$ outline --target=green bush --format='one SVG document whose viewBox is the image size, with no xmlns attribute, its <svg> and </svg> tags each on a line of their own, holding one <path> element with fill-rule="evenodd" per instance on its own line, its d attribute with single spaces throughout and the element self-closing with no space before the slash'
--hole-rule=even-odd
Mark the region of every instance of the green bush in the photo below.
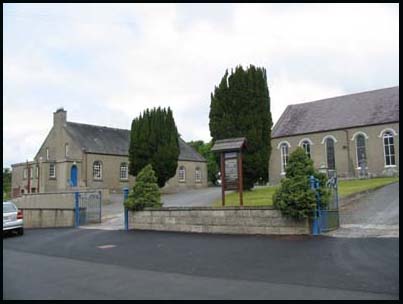
<svg viewBox="0 0 403 304">
<path fill-rule="evenodd" d="M 142 210 L 147 207 L 160 207 L 162 206 L 159 189 L 157 182 L 157 178 L 153 169 L 151 165 L 149 164 L 142 169 L 137 176 L 135 184 L 131 192 L 129 193 L 128 198 L 124 203 L 125 207 L 130 209 L 136 211 Z"/>
<path fill-rule="evenodd" d="M 285 169 L 286 173 L 286 177 L 281 180 L 281 185 L 275 192 L 273 195 L 273 202 L 275 207 L 281 211 L 283 215 L 296 219 L 303 219 L 312 216 L 316 205 L 316 198 L 315 191 L 311 190 L 309 178 L 312 175 L 319 179 L 319 187 L 318 192 L 321 197 L 321 203 L 322 207 L 326 206 L 329 200 L 330 192 L 326 187 L 327 178 L 325 174 L 321 173 L 314 169 L 312 160 L 308 157 L 303 149 L 299 147 L 290 155 L 288 163 Z"/>
</svg>

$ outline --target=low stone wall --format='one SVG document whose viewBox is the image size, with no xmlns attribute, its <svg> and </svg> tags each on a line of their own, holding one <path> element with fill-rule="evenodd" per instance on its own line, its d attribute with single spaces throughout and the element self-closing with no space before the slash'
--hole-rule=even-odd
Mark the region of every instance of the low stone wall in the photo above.
<svg viewBox="0 0 403 304">
<path fill-rule="evenodd" d="M 65 209 L 74 208 L 75 204 L 75 191 L 66 191 L 64 192 L 55 192 L 37 193 L 25 194 L 19 197 L 13 198 L 10 200 L 19 208 L 42 208 Z M 101 191 L 102 201 L 103 205 L 110 203 L 110 194 L 108 189 L 98 189 L 92 190 L 90 189 L 86 190 L 80 189 L 79 192 L 83 193 L 88 192 Z"/>
<path fill-rule="evenodd" d="M 35 228 L 58 227 L 74 227 L 74 209 L 65 209 L 43 208 L 20 208 L 23 210 L 23 214 L 24 228 Z"/>
<path fill-rule="evenodd" d="M 310 234 L 310 228 L 308 220 L 298 221 L 284 218 L 279 211 L 271 207 L 227 207 L 223 208 L 201 207 L 170 207 L 161 209 L 147 208 L 145 210 L 135 212 L 129 211 L 129 229 L 188 232 L 211 233 L 240 234 L 282 234 L 286 235 L 295 234 Z"/>
<path fill-rule="evenodd" d="M 19 208 L 44 208 L 63 209 L 74 208 L 75 202 L 74 192 L 56 192 L 52 193 L 42 193 L 26 194 L 16 198 L 11 199 L 14 204 Z"/>
</svg>

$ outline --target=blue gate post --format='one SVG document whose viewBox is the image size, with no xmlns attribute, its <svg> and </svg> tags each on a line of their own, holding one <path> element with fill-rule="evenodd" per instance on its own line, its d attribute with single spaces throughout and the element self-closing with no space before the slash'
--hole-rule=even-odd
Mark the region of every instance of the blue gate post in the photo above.
<svg viewBox="0 0 403 304">
<path fill-rule="evenodd" d="M 75 227 L 77 228 L 79 225 L 79 219 L 80 215 L 79 206 L 79 192 L 75 192 Z"/>
<path fill-rule="evenodd" d="M 318 207 L 318 199 L 317 202 L 316 207 L 314 211 L 314 215 L 312 225 L 312 234 L 316 236 L 317 235 L 319 235 L 319 228 Z M 311 189 L 315 191 L 315 196 L 317 199 L 317 194 L 315 186 L 316 186 L 315 179 L 315 177 L 314 176 L 310 176 L 310 185 Z"/>
<path fill-rule="evenodd" d="M 124 219 L 125 231 L 128 231 L 129 230 L 128 223 L 128 208 L 124 207 Z M 128 198 L 129 189 L 126 186 L 124 189 L 123 187 L 124 201 Z"/>
</svg>

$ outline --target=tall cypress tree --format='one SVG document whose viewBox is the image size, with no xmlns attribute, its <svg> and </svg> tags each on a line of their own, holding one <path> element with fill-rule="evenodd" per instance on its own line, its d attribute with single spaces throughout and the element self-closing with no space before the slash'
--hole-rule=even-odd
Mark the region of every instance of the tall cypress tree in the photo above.
<svg viewBox="0 0 403 304">
<path fill-rule="evenodd" d="M 247 137 L 247 148 L 243 155 L 244 189 L 251 189 L 256 182 L 262 182 L 264 183 L 268 181 L 268 169 L 271 150 L 271 133 L 272 121 L 270 109 L 270 100 L 267 82 L 266 69 L 250 65 L 245 71 L 241 66 L 237 66 L 230 74 L 226 71 L 219 85 L 214 88 L 214 93 L 211 94 L 211 100 L 209 116 L 210 120 L 209 124 L 211 137 L 213 138 L 213 142 L 220 139 L 235 137 Z"/>
<path fill-rule="evenodd" d="M 134 176 L 138 174 L 142 168 L 151 163 L 156 173 L 159 187 L 163 187 L 168 179 L 175 176 L 179 154 L 179 146 L 178 133 L 171 109 L 162 109 L 159 107 L 145 110 L 142 115 L 132 121 L 129 151 L 129 173 Z"/>
</svg>

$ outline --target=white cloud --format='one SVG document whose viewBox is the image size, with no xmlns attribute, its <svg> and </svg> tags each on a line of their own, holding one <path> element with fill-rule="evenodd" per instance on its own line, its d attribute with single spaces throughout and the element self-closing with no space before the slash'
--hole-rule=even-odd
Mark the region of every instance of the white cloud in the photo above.
<svg viewBox="0 0 403 304">
<path fill-rule="evenodd" d="M 5 6 L 4 13 L 3 99 L 5 134 L 3 141 L 4 151 L 3 165 L 32 158 L 42 142 L 52 124 L 52 112 L 61 105 L 68 111 L 68 120 L 130 129 L 131 120 L 146 108 L 160 106 L 172 108 L 179 131 L 186 140 L 209 140 L 208 117 L 211 93 L 227 69 L 239 64 L 263 66 L 267 69 L 273 120 L 277 120 L 288 103 L 295 103 L 384 87 L 398 84 L 399 19 L 398 4 L 158 4 L 98 4 L 32 5 L 14 4 Z M 20 111 L 30 124 L 20 123 Z M 24 137 L 22 146 L 19 137 Z"/>
</svg>

